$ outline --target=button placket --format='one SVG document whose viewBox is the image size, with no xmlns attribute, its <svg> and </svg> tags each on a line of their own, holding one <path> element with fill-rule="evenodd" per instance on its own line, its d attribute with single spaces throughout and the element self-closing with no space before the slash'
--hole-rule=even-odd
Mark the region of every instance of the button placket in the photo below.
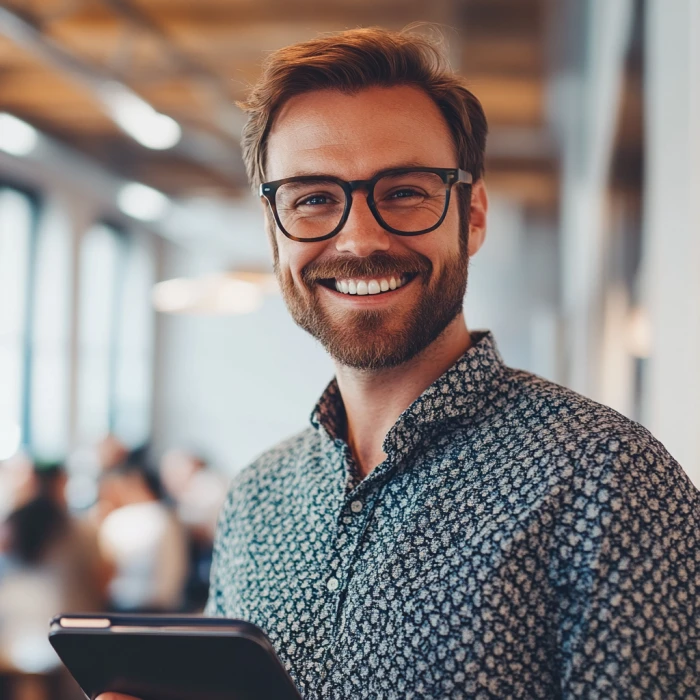
<svg viewBox="0 0 700 700">
<path fill-rule="evenodd" d="M 344 605 L 349 580 L 352 576 L 353 563 L 362 539 L 368 513 L 368 503 L 363 499 L 356 497 L 349 501 L 345 500 L 338 517 L 334 556 L 331 562 L 331 572 L 325 583 L 325 587 L 335 608 L 335 632 L 337 633 L 339 623 Z M 361 512 L 364 517 L 360 517 Z"/>
</svg>

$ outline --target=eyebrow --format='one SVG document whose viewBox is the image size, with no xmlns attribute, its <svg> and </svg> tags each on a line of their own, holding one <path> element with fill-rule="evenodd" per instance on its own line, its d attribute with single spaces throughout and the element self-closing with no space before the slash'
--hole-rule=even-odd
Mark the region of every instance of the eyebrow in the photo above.
<svg viewBox="0 0 700 700">
<path fill-rule="evenodd" d="M 417 167 L 433 167 L 427 165 L 424 163 L 413 160 L 409 161 L 403 161 L 380 168 L 372 172 L 370 176 L 365 179 L 370 179 L 380 173 L 388 170 Z M 324 172 L 320 172 L 316 170 L 302 170 L 295 170 L 292 174 L 284 177 L 316 177 L 320 179 L 331 177 L 337 177 L 344 179 L 339 175 L 333 175 L 332 173 Z"/>
</svg>

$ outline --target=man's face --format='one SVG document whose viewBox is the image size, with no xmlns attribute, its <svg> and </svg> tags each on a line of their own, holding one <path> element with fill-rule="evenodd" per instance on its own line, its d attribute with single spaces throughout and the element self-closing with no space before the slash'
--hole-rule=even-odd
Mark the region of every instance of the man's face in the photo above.
<svg viewBox="0 0 700 700">
<path fill-rule="evenodd" d="M 331 239 L 318 242 L 296 242 L 285 237 L 274 224 L 268 209 L 268 225 L 272 229 L 275 269 L 288 307 L 296 323 L 317 338 L 338 363 L 361 369 L 378 369 L 400 365 L 424 350 L 461 312 L 466 287 L 468 258 L 482 242 L 483 232 L 467 245 L 460 220 L 456 184 L 444 222 L 432 232 L 412 237 L 395 235 L 383 229 L 370 213 L 364 191 L 355 191 L 349 218 L 341 231 Z M 348 181 L 371 178 L 378 171 L 404 166 L 459 167 L 450 132 L 435 103 L 422 91 L 411 86 L 372 88 L 350 95 L 334 91 L 318 91 L 294 97 L 286 103 L 276 118 L 268 140 L 267 181 L 300 175 L 332 175 Z M 366 283 L 371 291 L 390 285 L 390 290 L 376 294 L 351 294 L 336 290 L 336 283 Z M 479 182 L 479 200 L 484 202 L 483 187 Z"/>
</svg>

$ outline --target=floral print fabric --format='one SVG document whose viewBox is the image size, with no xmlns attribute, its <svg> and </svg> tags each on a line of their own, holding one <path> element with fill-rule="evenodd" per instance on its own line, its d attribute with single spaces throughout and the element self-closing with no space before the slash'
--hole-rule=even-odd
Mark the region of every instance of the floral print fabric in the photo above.
<svg viewBox="0 0 700 700">
<path fill-rule="evenodd" d="M 264 629 L 305 699 L 454 698 L 700 698 L 700 495 L 680 467 L 647 430 L 605 407 L 536 376 L 505 367 L 490 333 L 477 333 L 468 352 L 405 411 L 383 441 L 387 459 L 361 481 L 343 437 L 344 411 L 336 382 L 330 384 L 313 413 L 311 428 L 267 452 L 234 478 L 219 524 L 207 614 L 249 620 Z"/>
</svg>

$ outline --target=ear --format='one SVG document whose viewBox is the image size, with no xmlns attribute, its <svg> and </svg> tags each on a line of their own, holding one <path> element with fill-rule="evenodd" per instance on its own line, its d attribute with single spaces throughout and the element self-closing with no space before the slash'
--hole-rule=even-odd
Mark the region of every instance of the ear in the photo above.
<svg viewBox="0 0 700 700">
<path fill-rule="evenodd" d="M 468 253 L 470 257 L 477 253 L 485 241 L 488 204 L 488 197 L 483 177 L 472 185 L 470 208 L 468 248 Z"/>
</svg>

